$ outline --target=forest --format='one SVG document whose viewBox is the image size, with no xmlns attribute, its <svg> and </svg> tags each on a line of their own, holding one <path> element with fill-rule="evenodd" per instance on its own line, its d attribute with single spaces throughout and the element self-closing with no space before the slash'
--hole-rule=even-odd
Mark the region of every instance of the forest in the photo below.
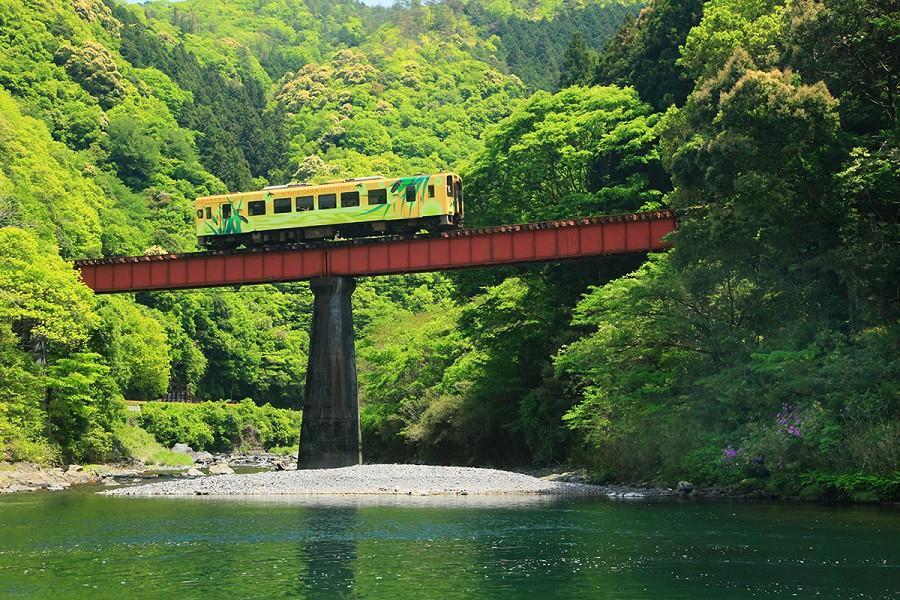
<svg viewBox="0 0 900 600">
<path fill-rule="evenodd" d="M 362 279 L 353 295 L 365 461 L 518 467 L 583 466 L 597 482 L 693 483 L 795 496 L 883 500 L 900 498 L 900 132 L 898 121 L 900 11 L 888 0 L 434 0 L 404 0 L 387 9 L 348 0 L 155 0 L 139 5 L 113 0 L 1 0 L 0 19 L 0 460 L 54 464 L 127 460 L 144 430 L 165 446 L 190 438 L 201 447 L 292 446 L 300 435 L 294 411 L 302 408 L 312 296 L 306 283 L 96 297 L 78 278 L 70 263 L 78 258 L 197 250 L 191 209 L 194 197 L 297 181 L 454 170 L 466 181 L 466 227 L 669 208 L 680 218 L 669 252 L 564 264 Z M 170 391 L 214 402 L 201 409 L 153 409 L 136 422 L 126 417 L 124 400 L 156 400 Z M 217 402 L 247 400 L 229 412 Z"/>
</svg>

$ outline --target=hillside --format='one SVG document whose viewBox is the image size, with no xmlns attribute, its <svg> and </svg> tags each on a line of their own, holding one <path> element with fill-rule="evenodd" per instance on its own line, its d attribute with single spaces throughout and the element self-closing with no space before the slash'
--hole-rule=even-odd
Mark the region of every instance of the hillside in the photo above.
<svg viewBox="0 0 900 600">
<path fill-rule="evenodd" d="M 700 482 L 814 495 L 825 488 L 863 497 L 894 497 L 898 493 L 897 210 L 896 11 L 880 0 L 836 1 L 655 0 L 651 2 L 458 0 L 371 7 L 349 0 L 189 0 L 133 5 L 111 0 L 5 0 L 0 5 L 0 433 L 6 459 L 108 461 L 124 453 L 122 398 L 156 398 L 168 391 L 297 407 L 303 396 L 311 296 L 306 284 L 95 298 L 65 262 L 77 257 L 195 250 L 191 203 L 196 196 L 289 181 L 453 169 L 465 177 L 469 225 L 634 211 L 667 206 L 680 211 L 674 250 L 650 258 L 362 280 L 354 296 L 365 449 L 373 459 L 468 464 L 577 464 L 589 467 L 598 478 Z M 146 426 L 173 439 L 198 435 L 189 418 L 168 422 Z"/>
<path fill-rule="evenodd" d="M 105 374 L 94 383 L 131 398 L 156 397 L 171 388 L 210 398 L 246 398 L 296 406 L 302 393 L 310 299 L 306 286 L 146 295 L 137 298 L 90 299 L 54 257 L 71 258 L 195 249 L 190 205 L 195 196 L 258 187 L 270 182 L 380 173 L 391 174 L 460 167 L 478 151 L 485 128 L 503 118 L 527 95 L 524 83 L 510 71 L 495 47 L 465 15 L 464 7 L 451 4 L 380 9 L 353 2 L 156 2 L 138 6 L 98 0 L 24 2 L 16 0 L 0 5 L 0 128 L 3 132 L 0 213 L 10 249 L 17 247 L 21 255 L 5 257 L 4 268 L 12 278 L 20 259 L 46 265 L 26 274 L 39 288 L 16 288 L 16 300 L 4 312 L 9 334 L 22 336 L 22 347 L 4 346 L 15 369 L 7 376 L 34 386 L 13 395 L 9 409 L 19 425 L 3 434 L 38 444 L 37 450 L 10 450 L 12 458 L 41 452 L 40 407 L 30 405 L 44 377 L 40 364 L 29 367 L 28 352 L 53 365 L 75 350 L 82 364 L 66 366 Z M 399 307 L 419 308 L 447 297 L 449 286 L 441 277 L 419 276 L 393 282 L 368 282 L 356 295 L 360 326 Z M 47 307 L 46 286 L 52 276 L 66 283 Z M 55 307 L 68 293 L 79 296 L 81 304 Z M 97 429 L 90 419 L 78 425 L 83 436 Z M 49 432 L 52 439 L 63 439 L 76 432 Z"/>
</svg>

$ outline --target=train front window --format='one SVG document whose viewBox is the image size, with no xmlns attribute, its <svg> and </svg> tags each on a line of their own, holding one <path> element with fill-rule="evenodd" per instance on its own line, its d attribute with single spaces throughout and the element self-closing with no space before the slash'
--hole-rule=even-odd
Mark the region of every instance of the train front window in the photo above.
<svg viewBox="0 0 900 600">
<path fill-rule="evenodd" d="M 248 203 L 248 214 L 252 216 L 266 215 L 266 208 L 264 199 L 257 201 L 252 201 Z"/>
<path fill-rule="evenodd" d="M 291 213 L 291 198 L 279 198 L 274 200 L 273 205 L 273 212 L 276 214 Z"/>
<path fill-rule="evenodd" d="M 313 196 L 303 196 L 295 198 L 296 211 L 300 212 L 305 211 L 310 211 L 314 209 L 314 200 Z"/>
<path fill-rule="evenodd" d="M 223 219 L 230 219 L 232 216 L 232 208 L 230 204 L 224 204 L 222 205 L 221 206 Z"/>
<path fill-rule="evenodd" d="M 373 189 L 368 191 L 368 205 L 382 205 L 387 203 L 387 189 Z"/>
<path fill-rule="evenodd" d="M 318 196 L 318 209 L 331 209 L 336 208 L 336 194 L 323 194 Z"/>
<path fill-rule="evenodd" d="M 435 189 L 434 185 L 428 185 L 427 189 L 428 197 L 429 198 L 434 198 L 435 196 Z"/>
<path fill-rule="evenodd" d="M 452 197 L 454 194 L 453 178 L 451 174 L 446 177 L 446 181 L 447 195 L 448 197 Z"/>
<path fill-rule="evenodd" d="M 203 215 L 203 211 L 202 209 L 198 209 L 197 212 L 197 217 L 198 219 L 202 219 Z"/>
<path fill-rule="evenodd" d="M 207 219 L 211 219 L 212 217 L 212 212 L 211 207 L 206 207 L 205 210 L 205 218 Z"/>
<path fill-rule="evenodd" d="M 405 190 L 405 198 L 407 202 L 415 202 L 417 197 L 417 191 L 415 185 L 408 185 Z"/>
<path fill-rule="evenodd" d="M 350 192 L 345 192 L 341 193 L 341 207 L 359 207 L 359 192 L 355 191 Z"/>
</svg>

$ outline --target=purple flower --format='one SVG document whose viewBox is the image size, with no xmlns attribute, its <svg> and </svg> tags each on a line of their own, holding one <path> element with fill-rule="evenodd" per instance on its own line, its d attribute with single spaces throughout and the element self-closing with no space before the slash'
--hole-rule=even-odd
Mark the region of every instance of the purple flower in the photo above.
<svg viewBox="0 0 900 600">
<path fill-rule="evenodd" d="M 726 464 L 734 464 L 739 455 L 743 451 L 740 449 L 735 449 L 730 445 L 727 447 L 722 449 L 722 453 L 720 461 Z"/>
</svg>

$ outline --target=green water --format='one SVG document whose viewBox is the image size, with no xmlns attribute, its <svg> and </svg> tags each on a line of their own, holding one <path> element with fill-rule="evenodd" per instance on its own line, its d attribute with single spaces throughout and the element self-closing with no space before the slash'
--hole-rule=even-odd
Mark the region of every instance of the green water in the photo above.
<svg viewBox="0 0 900 600">
<path fill-rule="evenodd" d="M 900 597 L 900 511 L 882 508 L 712 502 L 531 501 L 496 504 L 469 497 L 448 501 L 402 498 L 378 502 L 352 500 L 323 502 L 220 500 L 206 498 L 156 499 L 100 497 L 85 490 L 0 496 L 0 597 L 57 598 L 443 598 L 685 598 L 816 597 L 845 598 Z"/>
</svg>

